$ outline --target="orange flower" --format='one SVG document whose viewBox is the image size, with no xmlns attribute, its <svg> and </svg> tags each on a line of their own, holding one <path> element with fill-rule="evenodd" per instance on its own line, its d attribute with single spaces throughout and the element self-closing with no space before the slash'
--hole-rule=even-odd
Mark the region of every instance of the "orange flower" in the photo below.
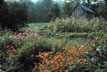
<svg viewBox="0 0 107 72">
<path fill-rule="evenodd" d="M 50 70 L 46 69 L 42 72 L 52 72 Z"/>
<path fill-rule="evenodd" d="M 84 52 L 84 48 L 79 48 L 79 53 L 83 54 L 82 53 Z"/>
<path fill-rule="evenodd" d="M 44 53 L 39 52 L 39 56 L 42 56 L 44 58 L 48 58 L 48 54 L 49 56 L 48 52 L 42 52 Z"/>
<path fill-rule="evenodd" d="M 82 54 L 86 51 L 84 47 L 82 46 L 79 48 L 71 48 L 66 50 L 60 51 L 55 52 L 57 53 L 51 53 L 51 54 L 48 52 L 39 52 L 39 55 L 42 59 L 42 66 L 40 63 L 37 67 L 38 70 L 43 70 L 43 72 L 51 72 L 51 71 L 47 69 L 43 69 L 45 68 L 49 65 L 51 65 L 51 70 L 54 71 L 57 69 L 60 69 L 64 66 L 72 62 L 73 63 L 75 58 L 76 62 L 78 62 L 80 64 L 84 64 L 85 62 L 85 60 L 81 58 L 80 58 Z"/>
<path fill-rule="evenodd" d="M 72 48 L 68 50 L 68 54 L 69 53 L 73 55 L 78 55 L 79 54 L 79 50 L 76 48 Z"/>
<path fill-rule="evenodd" d="M 46 52 L 44 52 L 44 57 L 48 57 L 48 53 Z"/>
<path fill-rule="evenodd" d="M 50 64 L 53 64 L 55 62 L 52 60 L 51 59 Z"/>
</svg>

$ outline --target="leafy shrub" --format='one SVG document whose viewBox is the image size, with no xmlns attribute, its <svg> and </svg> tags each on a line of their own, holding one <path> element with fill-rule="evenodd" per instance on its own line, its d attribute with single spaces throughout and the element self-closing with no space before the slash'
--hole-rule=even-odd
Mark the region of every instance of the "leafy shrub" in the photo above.
<svg viewBox="0 0 107 72">
<path fill-rule="evenodd" d="M 85 20 L 72 18 L 70 19 L 56 19 L 56 21 L 54 22 L 49 23 L 48 28 L 50 31 L 55 32 L 97 32 L 102 31 L 106 32 L 107 30 L 106 31 L 107 23 L 96 18 L 91 20 Z"/>
</svg>

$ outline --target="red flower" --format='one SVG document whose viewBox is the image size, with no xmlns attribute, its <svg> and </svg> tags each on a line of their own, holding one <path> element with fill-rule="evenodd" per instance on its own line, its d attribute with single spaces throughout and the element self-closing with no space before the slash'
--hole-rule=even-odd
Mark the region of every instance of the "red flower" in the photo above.
<svg viewBox="0 0 107 72">
<path fill-rule="evenodd" d="M 79 59 L 79 63 L 82 64 L 84 64 L 84 62 L 85 64 L 84 59 Z"/>
<path fill-rule="evenodd" d="M 7 50 L 9 47 L 10 49 L 10 45 L 6 45 Z"/>
</svg>

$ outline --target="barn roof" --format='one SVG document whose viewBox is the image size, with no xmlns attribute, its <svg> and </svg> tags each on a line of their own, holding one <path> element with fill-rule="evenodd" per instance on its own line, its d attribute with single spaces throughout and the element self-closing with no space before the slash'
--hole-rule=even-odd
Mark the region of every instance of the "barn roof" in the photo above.
<svg viewBox="0 0 107 72">
<path fill-rule="evenodd" d="M 84 11 L 89 12 L 93 14 L 95 14 L 95 11 L 89 8 L 89 6 L 82 4 L 80 4 L 80 6 Z"/>
</svg>

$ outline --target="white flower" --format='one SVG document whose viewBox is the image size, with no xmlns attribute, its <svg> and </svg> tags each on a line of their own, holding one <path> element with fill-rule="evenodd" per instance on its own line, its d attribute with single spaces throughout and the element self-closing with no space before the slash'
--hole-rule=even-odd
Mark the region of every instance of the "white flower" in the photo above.
<svg viewBox="0 0 107 72">
<path fill-rule="evenodd" d="M 97 48 L 96 51 L 101 51 L 101 49 L 99 48 Z"/>
</svg>

